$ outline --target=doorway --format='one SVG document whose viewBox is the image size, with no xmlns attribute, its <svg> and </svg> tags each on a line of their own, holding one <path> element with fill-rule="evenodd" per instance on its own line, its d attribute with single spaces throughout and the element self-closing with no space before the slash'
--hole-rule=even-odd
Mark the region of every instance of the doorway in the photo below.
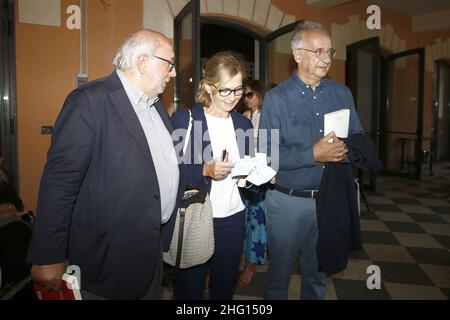
<svg viewBox="0 0 450 320">
<path fill-rule="evenodd" d="M 355 103 L 355 107 L 362 125 L 366 134 L 370 136 L 378 151 L 380 150 L 379 146 L 380 128 L 380 103 L 379 96 L 380 74 L 380 51 L 378 38 L 370 38 L 348 46 L 347 49 L 346 72 L 346 84 L 352 92 Z M 376 176 L 371 172 L 358 170 L 358 178 L 360 183 L 367 189 L 374 192 L 376 191 Z"/>
<path fill-rule="evenodd" d="M 450 160 L 450 82 L 450 64 L 445 61 L 437 61 L 435 64 L 435 68 L 433 86 L 433 114 L 432 143 L 432 158 L 436 161 L 446 161 Z"/>
<path fill-rule="evenodd" d="M 18 187 L 17 160 L 17 144 L 15 88 L 15 45 L 14 41 L 15 37 L 14 22 L 14 0 L 0 0 L 0 17 L 1 21 L 0 26 L 0 40 L 1 44 L 0 49 L 0 114 L 1 118 L 0 123 L 0 132 L 1 136 L 0 143 L 0 149 L 6 154 L 4 164 L 5 168 L 9 173 L 15 186 Z"/>
<path fill-rule="evenodd" d="M 370 135 L 378 150 L 379 156 L 384 165 L 384 174 L 421 179 L 422 163 L 431 161 L 428 158 L 429 150 L 425 150 L 423 139 L 423 109 L 424 75 L 424 48 L 418 48 L 394 54 L 385 53 L 380 47 L 378 38 L 370 38 L 347 46 L 346 77 L 346 82 L 354 96 L 357 111 L 366 134 Z M 375 190 L 375 177 L 364 173 L 363 180 L 370 190 Z"/>
<path fill-rule="evenodd" d="M 417 48 L 394 54 L 383 59 L 381 80 L 382 86 L 381 97 L 381 141 L 382 149 L 381 156 L 385 166 L 385 172 L 392 175 L 421 179 L 422 167 L 422 162 L 426 160 L 424 156 L 428 151 L 423 152 L 423 109 L 424 89 L 425 53 L 424 48 Z"/>
<path fill-rule="evenodd" d="M 185 108 L 193 105 L 201 76 L 202 61 L 217 52 L 225 49 L 235 51 L 245 57 L 251 68 L 249 78 L 260 80 L 266 83 L 278 84 L 292 75 L 292 50 L 290 46 L 290 35 L 299 21 L 287 25 L 268 34 L 250 27 L 239 21 L 231 19 L 200 15 L 200 0 L 190 0 L 175 18 L 174 25 L 175 54 L 178 58 L 176 62 L 177 74 L 174 90 L 174 111 L 180 108 Z"/>
</svg>

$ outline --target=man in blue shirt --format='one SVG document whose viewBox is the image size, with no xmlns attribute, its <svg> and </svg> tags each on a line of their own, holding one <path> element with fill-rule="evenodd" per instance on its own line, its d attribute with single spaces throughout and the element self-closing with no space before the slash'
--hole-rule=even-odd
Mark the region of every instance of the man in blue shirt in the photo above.
<svg viewBox="0 0 450 320">
<path fill-rule="evenodd" d="M 278 169 L 274 189 L 267 192 L 266 199 L 266 221 L 268 232 L 268 248 L 271 256 L 265 295 L 265 299 L 287 299 L 289 282 L 295 262 L 298 257 L 302 278 L 301 299 L 325 299 L 325 274 L 318 271 L 316 248 L 318 234 L 317 226 L 315 196 L 319 187 L 323 171 L 327 162 L 339 162 L 345 160 L 348 151 L 345 144 L 332 132 L 324 136 L 324 114 L 345 108 L 350 110 L 349 135 L 363 132 L 355 109 L 352 94 L 346 86 L 325 78 L 329 70 L 335 51 L 331 46 L 330 34 L 319 24 L 308 20 L 298 24 L 292 36 L 291 42 L 294 58 L 298 66 L 296 72 L 287 80 L 266 94 L 259 129 L 279 130 L 278 141 L 268 139 L 267 145 L 260 145 L 262 153 L 267 151 L 269 159 L 276 159 L 274 152 L 278 152 Z"/>
</svg>

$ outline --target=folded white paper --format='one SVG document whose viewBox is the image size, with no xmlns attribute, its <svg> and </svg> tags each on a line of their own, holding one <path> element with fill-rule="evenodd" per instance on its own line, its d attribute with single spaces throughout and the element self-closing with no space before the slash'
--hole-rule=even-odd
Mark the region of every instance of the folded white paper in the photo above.
<svg viewBox="0 0 450 320">
<path fill-rule="evenodd" d="M 334 131 L 336 136 L 340 138 L 348 138 L 348 133 L 350 113 L 350 109 L 341 109 L 334 112 L 328 113 L 324 115 L 324 136 L 333 131 Z"/>
<path fill-rule="evenodd" d="M 251 183 L 258 186 L 263 184 L 271 180 L 277 172 L 267 165 L 267 158 L 266 154 L 260 153 L 256 153 L 255 157 L 252 158 L 248 156 L 246 156 L 242 159 L 237 160 L 234 164 L 234 168 L 232 169 L 231 174 L 232 178 L 246 177 L 246 180 Z"/>
</svg>

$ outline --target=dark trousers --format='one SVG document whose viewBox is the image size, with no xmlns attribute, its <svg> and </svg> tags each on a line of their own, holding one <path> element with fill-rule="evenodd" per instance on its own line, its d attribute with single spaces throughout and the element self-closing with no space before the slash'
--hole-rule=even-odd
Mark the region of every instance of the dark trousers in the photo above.
<svg viewBox="0 0 450 320">
<path fill-rule="evenodd" d="M 212 258 L 204 264 L 185 269 L 180 269 L 174 283 L 174 296 L 176 300 L 199 300 L 203 299 L 205 286 L 205 279 L 208 269 L 210 273 L 209 287 L 211 300 L 231 300 L 233 296 L 239 275 L 239 269 L 240 259 L 242 252 L 245 229 L 245 210 L 228 217 L 224 218 L 214 218 L 214 231 L 215 249 Z"/>
</svg>

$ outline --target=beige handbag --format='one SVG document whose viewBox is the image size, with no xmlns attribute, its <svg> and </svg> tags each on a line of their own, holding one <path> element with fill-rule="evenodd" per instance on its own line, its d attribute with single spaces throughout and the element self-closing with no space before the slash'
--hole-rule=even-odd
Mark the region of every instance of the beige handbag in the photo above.
<svg viewBox="0 0 450 320">
<path fill-rule="evenodd" d="M 180 207 L 177 212 L 177 214 L 172 241 L 169 251 L 164 253 L 164 261 L 168 264 L 182 269 L 205 263 L 210 259 L 214 252 L 214 238 L 212 209 L 211 202 L 208 194 L 204 191 L 193 190 L 186 191 Z"/>
<path fill-rule="evenodd" d="M 210 259 L 214 252 L 214 235 L 212 207 L 209 195 L 206 191 L 206 186 L 200 190 L 185 190 L 181 204 L 178 209 L 170 249 L 163 254 L 164 262 L 177 268 L 187 268 L 204 263 Z M 190 112 L 190 120 L 188 126 L 186 137 L 190 136 L 193 118 Z M 188 139 L 185 139 L 183 154 L 185 153 Z"/>
</svg>

